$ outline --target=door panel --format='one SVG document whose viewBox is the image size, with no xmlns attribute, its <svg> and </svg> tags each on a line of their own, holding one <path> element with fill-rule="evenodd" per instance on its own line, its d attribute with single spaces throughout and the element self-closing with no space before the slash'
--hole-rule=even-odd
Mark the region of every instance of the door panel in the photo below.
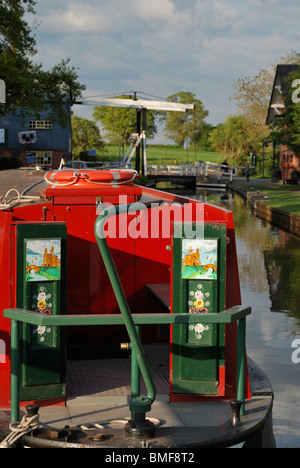
<svg viewBox="0 0 300 468">
<path fill-rule="evenodd" d="M 207 395 L 220 395 L 219 376 L 220 367 L 224 367 L 224 327 L 216 324 L 201 324 L 201 315 L 208 313 L 217 313 L 225 309 L 225 279 L 226 245 L 226 225 L 213 225 L 207 224 L 204 228 L 204 236 L 195 239 L 179 238 L 173 238 L 173 261 L 172 300 L 174 313 L 188 313 L 199 314 L 199 324 L 173 326 L 172 343 L 172 393 Z"/>
<path fill-rule="evenodd" d="M 16 283 L 16 303 L 17 307 L 48 315 L 66 314 L 66 247 L 67 231 L 65 223 L 15 223 L 16 241 L 16 260 L 17 264 Z M 44 327 L 27 324 L 22 324 L 20 332 L 21 342 L 21 381 L 20 396 L 22 401 L 38 400 L 65 396 L 66 350 L 65 329 L 61 327 Z"/>
</svg>

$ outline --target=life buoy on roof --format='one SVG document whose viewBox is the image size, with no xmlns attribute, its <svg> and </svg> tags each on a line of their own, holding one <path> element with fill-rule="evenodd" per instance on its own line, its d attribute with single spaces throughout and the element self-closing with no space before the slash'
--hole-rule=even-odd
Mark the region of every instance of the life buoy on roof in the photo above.
<svg viewBox="0 0 300 468">
<path fill-rule="evenodd" d="M 113 170 L 70 170 L 52 171 L 45 174 L 44 179 L 50 185 L 56 187 L 64 187 L 77 184 L 79 185 L 88 184 L 92 184 L 108 186 L 127 184 L 134 181 L 137 176 L 137 171 L 133 170 L 119 169 Z"/>
</svg>

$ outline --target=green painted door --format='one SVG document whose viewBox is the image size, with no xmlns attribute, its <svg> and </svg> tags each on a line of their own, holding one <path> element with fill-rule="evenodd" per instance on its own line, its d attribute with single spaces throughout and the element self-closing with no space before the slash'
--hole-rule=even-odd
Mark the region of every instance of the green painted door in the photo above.
<svg viewBox="0 0 300 468">
<path fill-rule="evenodd" d="M 16 241 L 16 302 L 17 307 L 48 315 L 66 314 L 66 243 L 67 235 L 65 223 L 15 223 Z M 23 323 L 20 331 L 21 345 L 21 354 L 20 358 L 21 370 L 21 379 L 20 397 L 22 401 L 40 400 L 65 396 L 66 378 L 66 346 L 65 331 L 63 327 L 42 327 Z"/>
<path fill-rule="evenodd" d="M 178 224 L 176 230 L 177 236 L 173 238 L 173 270 L 172 275 L 173 313 L 192 313 L 199 314 L 199 323 L 192 325 L 183 325 L 173 326 L 172 345 L 172 394 L 220 395 L 220 388 L 221 370 L 224 366 L 224 326 L 215 324 L 201 324 L 201 314 L 210 313 L 217 313 L 225 309 L 225 272 L 226 250 L 226 225 L 208 224 L 204 226 L 202 236 L 190 239 L 178 236 Z"/>
</svg>

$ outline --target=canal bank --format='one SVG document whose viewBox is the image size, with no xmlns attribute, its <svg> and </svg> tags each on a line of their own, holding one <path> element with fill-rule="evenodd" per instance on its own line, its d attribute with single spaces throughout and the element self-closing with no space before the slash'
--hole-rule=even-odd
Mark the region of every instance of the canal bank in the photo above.
<svg viewBox="0 0 300 468">
<path fill-rule="evenodd" d="M 291 212 L 279 209 L 272 206 L 272 200 L 269 195 L 269 190 L 280 190 L 281 186 L 277 183 L 275 183 L 268 179 L 256 179 L 252 181 L 246 182 L 244 178 L 235 178 L 233 182 L 230 186 L 230 191 L 237 193 L 245 199 L 249 208 L 253 211 L 256 216 L 265 221 L 298 237 L 300 237 L 300 216 L 297 215 Z M 298 192 L 294 192 L 296 196 L 300 193 L 300 188 Z M 282 196 L 284 196 L 284 192 L 282 190 Z"/>
</svg>

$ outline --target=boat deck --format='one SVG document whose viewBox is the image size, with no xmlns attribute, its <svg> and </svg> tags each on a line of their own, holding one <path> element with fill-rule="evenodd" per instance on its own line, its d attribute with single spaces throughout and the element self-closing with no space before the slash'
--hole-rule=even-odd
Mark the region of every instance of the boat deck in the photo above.
<svg viewBox="0 0 300 468">
<path fill-rule="evenodd" d="M 67 399 L 91 396 L 99 398 L 104 398 L 107 403 L 111 397 L 112 403 L 115 398 L 127 402 L 131 389 L 130 385 L 131 363 L 130 358 L 120 358 L 118 359 L 72 360 L 67 361 Z M 168 395 L 169 391 L 169 344 L 158 344 L 160 345 L 145 346 L 145 352 L 148 359 L 151 374 L 153 377 L 156 389 L 157 395 Z M 146 390 L 142 381 L 141 384 L 141 394 L 145 394 Z"/>
<path fill-rule="evenodd" d="M 167 345 L 155 345 L 145 346 L 146 355 L 150 356 L 149 364 L 157 390 L 157 397 L 146 417 L 157 426 L 155 436 L 147 440 L 142 437 L 132 439 L 125 435 L 124 427 L 130 417 L 129 405 L 130 393 L 130 359 L 112 359 L 68 361 L 67 370 L 68 393 L 66 403 L 59 406 L 42 406 L 39 411 L 40 423 L 44 432 L 50 431 L 50 438 L 25 436 L 23 438 L 24 444 L 33 447 L 52 448 L 84 448 L 157 447 L 219 447 L 239 444 L 248 438 L 247 446 L 254 447 L 264 446 L 269 447 L 275 446 L 271 423 L 272 419 L 271 415 L 273 396 L 272 389 L 267 378 L 251 359 L 247 359 L 251 380 L 252 399 L 245 402 L 245 416 L 241 417 L 242 426 L 238 427 L 231 427 L 231 408 L 227 401 L 169 402 L 168 363 Z M 10 410 L 0 410 L 0 428 L 7 431 L 10 418 Z M 75 440 L 52 439 L 53 434 L 67 431 L 75 431 Z M 101 435 L 101 440 L 94 442 L 99 434 Z M 21 418 L 26 411 L 22 407 Z M 143 385 L 140 391 L 143 395 Z"/>
<path fill-rule="evenodd" d="M 94 424 L 103 424 L 103 421 L 126 420 L 130 417 L 128 405 L 131 391 L 130 383 L 131 363 L 130 358 L 119 359 L 76 360 L 67 362 L 67 407 L 72 424 L 83 424 L 85 428 L 87 423 Z M 170 403 L 169 392 L 169 344 L 144 345 L 146 356 L 148 360 L 150 371 L 154 381 L 157 393 L 156 400 L 152 407 L 152 411 L 146 417 L 156 419 L 163 427 L 194 426 L 199 426 L 199 404 L 204 408 L 201 414 L 202 424 L 212 426 L 224 424 L 231 417 L 231 411 L 227 402 L 212 403 L 208 405 L 199 402 L 195 403 Z M 146 396 L 146 390 L 141 378 L 141 394 Z M 42 418 L 49 410 L 41 407 L 40 412 Z"/>
<path fill-rule="evenodd" d="M 30 195 L 39 196 L 41 187 L 46 187 L 44 180 L 45 171 L 14 169 L 10 170 L 0 171 L 0 196 L 4 196 L 9 190 L 13 188 L 18 190 L 20 194 L 21 193 L 28 188 L 36 184 L 38 184 L 30 190 Z"/>
</svg>

